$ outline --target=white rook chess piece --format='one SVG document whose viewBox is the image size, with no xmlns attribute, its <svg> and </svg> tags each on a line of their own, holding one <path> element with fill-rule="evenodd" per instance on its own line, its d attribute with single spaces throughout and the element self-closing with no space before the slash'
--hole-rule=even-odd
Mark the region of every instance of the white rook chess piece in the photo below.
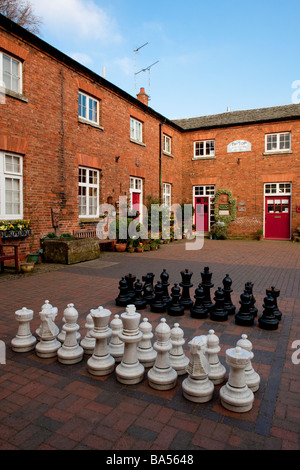
<svg viewBox="0 0 300 470">
<path fill-rule="evenodd" d="M 135 384 L 141 382 L 143 379 L 145 370 L 143 365 L 139 362 L 137 352 L 137 346 L 142 337 L 142 333 L 139 329 L 139 325 L 141 316 L 136 310 L 135 305 L 131 304 L 126 307 L 126 311 L 120 315 L 123 323 L 123 330 L 119 334 L 120 340 L 124 342 L 124 354 L 121 363 L 117 365 L 115 372 L 118 381 L 125 384 Z"/>
<path fill-rule="evenodd" d="M 210 366 L 210 370 L 208 376 L 208 377 L 215 385 L 224 382 L 226 373 L 226 368 L 221 363 L 219 359 L 218 354 L 220 352 L 219 339 L 214 330 L 209 330 L 209 334 L 207 336 L 206 355 Z"/>
<path fill-rule="evenodd" d="M 16 352 L 27 352 L 35 349 L 35 345 L 37 340 L 36 337 L 32 335 L 30 328 L 30 323 L 33 318 L 33 310 L 30 310 L 24 307 L 22 309 L 15 312 L 15 318 L 19 324 L 17 333 L 16 337 L 11 340 L 12 350 Z"/>
<path fill-rule="evenodd" d="M 167 324 L 165 318 L 162 318 L 159 323 L 155 330 L 156 340 L 154 344 L 154 348 L 157 352 L 157 357 L 154 365 L 148 372 L 148 382 L 151 387 L 158 390 L 167 390 L 171 389 L 175 387 L 177 382 L 177 373 L 170 364 L 169 353 L 172 347 L 170 340 L 170 336 L 171 332 L 170 328 Z"/>
<path fill-rule="evenodd" d="M 206 337 L 204 336 L 196 337 L 188 343 L 190 347 L 190 360 L 186 370 L 189 375 L 182 383 L 183 394 L 185 398 L 193 402 L 202 403 L 210 401 L 212 398 L 214 390 L 214 385 L 212 381 L 208 379 L 208 375 L 210 367 L 205 353 L 206 341 Z"/>
<path fill-rule="evenodd" d="M 87 367 L 89 372 L 93 375 L 99 376 L 108 375 L 113 372 L 115 363 L 114 358 L 110 354 L 108 350 L 108 340 L 111 336 L 112 332 L 108 325 L 111 314 L 111 311 L 100 306 L 98 309 L 93 309 L 90 311 L 92 319 L 93 319 L 94 327 L 90 334 L 95 340 L 95 346 L 93 354 L 87 361 Z"/>
<path fill-rule="evenodd" d="M 143 335 L 141 340 L 137 348 L 138 358 L 140 362 L 145 368 L 149 368 L 154 365 L 157 354 L 155 350 L 152 345 L 151 339 L 153 338 L 152 327 L 151 323 L 148 320 L 148 318 L 144 318 L 142 322 L 140 323 L 139 328 Z"/>
<path fill-rule="evenodd" d="M 74 364 L 79 362 L 82 360 L 84 352 L 83 348 L 78 344 L 76 332 L 77 334 L 79 327 L 77 323 L 78 317 L 78 313 L 73 304 L 68 304 L 67 308 L 64 311 L 64 315 L 65 323 L 63 326 L 63 330 L 65 333 L 65 339 L 62 345 L 58 351 L 57 350 L 58 361 L 64 364 Z"/>
<path fill-rule="evenodd" d="M 171 334 L 170 339 L 172 347 L 169 354 L 170 365 L 175 369 L 178 375 L 182 375 L 186 374 L 186 368 L 189 362 L 188 358 L 185 354 L 183 348 L 184 343 L 185 343 L 183 330 L 180 328 L 179 323 L 175 323 L 173 328 L 171 330 Z"/>
<path fill-rule="evenodd" d="M 229 377 L 227 383 L 221 387 L 219 394 L 220 394 L 221 404 L 227 409 L 231 411 L 240 413 L 249 411 L 253 407 L 254 395 L 251 389 L 246 385 L 245 369 L 248 365 L 250 360 L 251 354 L 240 346 L 226 350 L 226 361 L 230 368 Z"/>
<path fill-rule="evenodd" d="M 90 313 L 88 313 L 86 317 L 86 320 L 85 327 L 87 331 L 85 337 L 81 340 L 80 344 L 83 349 L 85 354 L 89 355 L 93 354 L 95 346 L 95 340 L 96 339 L 91 336 L 91 332 L 94 327 L 94 323 L 92 317 Z"/>
<path fill-rule="evenodd" d="M 40 313 L 41 324 L 38 330 L 39 340 L 40 340 L 36 345 L 36 353 L 38 357 L 45 358 L 49 358 L 57 356 L 57 350 L 61 347 L 61 343 L 57 340 L 57 336 L 59 332 L 59 329 L 52 319 L 56 317 L 55 316 L 51 305 L 50 307 L 46 306 L 48 307 L 44 307 Z"/>
<path fill-rule="evenodd" d="M 246 334 L 243 334 L 240 340 L 239 339 L 236 345 L 246 350 L 251 354 L 249 363 L 248 364 L 245 369 L 245 373 L 246 383 L 250 389 L 254 392 L 256 392 L 259 388 L 260 381 L 260 377 L 259 375 L 253 368 L 251 361 L 253 359 L 254 355 L 252 351 L 252 344 L 250 340 L 248 338 Z"/>
<path fill-rule="evenodd" d="M 109 351 L 109 352 L 113 358 L 114 357 L 116 363 L 117 363 L 121 362 L 124 352 L 124 342 L 120 340 L 119 335 L 119 333 L 121 333 L 123 329 L 123 323 L 118 314 L 116 314 L 110 323 L 110 327 L 112 331 L 111 339 L 110 340 L 108 345 Z"/>
</svg>

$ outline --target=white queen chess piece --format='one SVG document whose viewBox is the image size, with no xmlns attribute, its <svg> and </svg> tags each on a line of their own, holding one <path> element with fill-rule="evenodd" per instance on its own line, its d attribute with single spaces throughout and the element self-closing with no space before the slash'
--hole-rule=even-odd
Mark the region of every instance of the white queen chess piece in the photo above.
<svg viewBox="0 0 300 470">
<path fill-rule="evenodd" d="M 88 359 L 87 364 L 88 371 L 93 375 L 100 376 L 108 375 L 114 371 L 115 361 L 108 351 L 108 341 L 111 336 L 112 332 L 108 325 L 111 314 L 111 311 L 100 306 L 98 309 L 92 309 L 90 313 L 93 320 L 94 326 L 90 333 L 91 337 L 95 339 L 95 347 L 92 356 Z"/>
</svg>

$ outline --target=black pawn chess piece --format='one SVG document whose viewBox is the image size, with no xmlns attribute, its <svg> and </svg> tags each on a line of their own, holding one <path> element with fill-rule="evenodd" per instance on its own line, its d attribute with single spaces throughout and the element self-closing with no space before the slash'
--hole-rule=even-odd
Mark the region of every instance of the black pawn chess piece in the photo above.
<svg viewBox="0 0 300 470">
<path fill-rule="evenodd" d="M 210 273 L 209 268 L 210 267 L 205 267 L 203 272 L 201 274 L 202 281 L 201 284 L 203 288 L 205 296 L 204 301 L 204 306 L 210 313 L 211 307 L 212 309 L 213 304 L 211 300 L 211 296 L 210 292 L 211 290 L 214 286 L 215 285 L 211 283 L 212 273 Z"/>
<path fill-rule="evenodd" d="M 228 318 L 228 312 L 225 310 L 224 305 L 224 293 L 222 287 L 217 287 L 219 288 L 215 291 L 215 295 L 214 300 L 215 302 L 211 309 L 210 314 L 210 319 L 214 321 L 218 321 L 223 322 L 227 320 Z"/>
<path fill-rule="evenodd" d="M 266 294 L 270 293 L 274 300 L 275 309 L 274 310 L 274 314 L 278 321 L 280 321 L 282 317 L 282 314 L 278 307 L 278 305 L 277 300 L 280 295 L 280 290 L 275 288 L 273 285 L 272 287 L 266 290 Z"/>
<path fill-rule="evenodd" d="M 236 308 L 233 304 L 231 298 L 231 294 L 233 291 L 231 288 L 232 282 L 231 277 L 230 279 L 229 274 L 226 274 L 226 276 L 223 280 L 224 303 L 224 307 L 228 314 L 229 315 L 234 315 L 236 310 Z"/>
<path fill-rule="evenodd" d="M 265 298 L 264 297 L 264 302 L 263 306 L 264 310 L 258 321 L 259 326 L 261 329 L 270 330 L 274 330 L 278 329 L 279 320 L 275 317 L 274 313 L 275 307 L 275 303 L 274 299 L 269 292 Z"/>
<path fill-rule="evenodd" d="M 190 282 L 193 274 L 192 272 L 191 272 L 187 269 L 183 270 L 185 271 L 181 271 L 182 283 L 181 281 L 179 285 L 182 287 L 182 293 L 180 298 L 180 302 L 183 306 L 185 310 L 190 309 L 192 308 L 193 304 L 193 302 L 190 296 L 190 288 L 194 285 Z"/>
<path fill-rule="evenodd" d="M 167 306 L 165 302 L 163 300 L 163 288 L 162 284 L 159 282 L 155 285 L 154 290 L 154 298 L 151 303 L 150 306 L 150 310 L 155 313 L 163 313 L 167 311 Z"/>
<path fill-rule="evenodd" d="M 251 298 L 249 293 L 245 290 L 243 290 L 245 291 L 241 294 L 239 304 L 240 302 L 240 308 L 238 312 L 235 316 L 235 323 L 239 325 L 246 326 L 252 326 L 254 323 L 254 315 L 250 312 L 251 306 Z"/>
<path fill-rule="evenodd" d="M 128 289 L 128 294 L 130 297 L 134 297 L 135 293 L 134 288 L 134 283 L 136 279 L 136 275 L 135 277 L 134 275 L 130 273 L 125 276 L 125 278 L 127 283 Z"/>
<path fill-rule="evenodd" d="M 184 315 L 184 307 L 180 302 L 180 297 L 181 295 L 180 288 L 177 283 L 175 283 L 171 290 L 171 300 L 167 305 L 167 310 L 169 315 L 172 316 L 179 316 Z"/>
<path fill-rule="evenodd" d="M 151 304 L 154 298 L 153 287 L 153 283 L 154 275 L 151 274 L 153 273 L 148 273 L 147 275 L 142 277 L 143 283 L 144 281 L 143 290 L 143 297 L 147 304 Z"/>
<path fill-rule="evenodd" d="M 257 309 L 255 306 L 256 300 L 253 294 L 253 288 L 254 284 L 251 282 L 247 282 L 245 285 L 245 290 L 249 293 L 250 297 L 250 312 L 254 315 L 252 316 L 257 317 L 258 310 Z"/>
<path fill-rule="evenodd" d="M 166 270 L 167 269 L 163 269 L 163 271 L 160 276 L 162 287 L 163 285 L 163 301 L 166 303 L 170 302 L 171 300 L 168 289 L 169 285 L 168 278 L 169 280 L 169 275 Z"/>
<path fill-rule="evenodd" d="M 205 308 L 203 304 L 204 300 L 204 292 L 203 288 L 200 283 L 198 287 L 195 291 L 195 296 L 194 294 L 195 301 L 191 309 L 191 317 L 199 319 L 207 318 L 208 316 L 208 312 L 206 308 Z"/>
<path fill-rule="evenodd" d="M 115 300 L 117 306 L 125 307 L 126 306 L 131 303 L 132 299 L 132 297 L 128 295 L 128 286 L 125 277 L 122 277 L 122 278 L 119 283 L 119 291 L 120 291 L 118 296 Z"/>
<path fill-rule="evenodd" d="M 136 308 L 136 310 L 143 310 L 146 308 L 147 304 L 146 300 L 143 297 L 143 285 L 142 283 L 139 279 L 135 282 L 134 287 L 134 292 L 135 294 L 132 301 Z"/>
</svg>

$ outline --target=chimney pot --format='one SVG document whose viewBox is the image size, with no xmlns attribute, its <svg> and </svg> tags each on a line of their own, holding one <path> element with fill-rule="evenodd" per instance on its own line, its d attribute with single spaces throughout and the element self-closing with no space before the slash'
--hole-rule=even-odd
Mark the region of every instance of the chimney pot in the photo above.
<svg viewBox="0 0 300 470">
<path fill-rule="evenodd" d="M 138 95 L 137 94 L 137 99 L 143 103 L 148 106 L 149 96 L 146 94 L 145 90 L 146 89 L 142 87 L 141 89 L 140 87 L 140 91 Z"/>
</svg>

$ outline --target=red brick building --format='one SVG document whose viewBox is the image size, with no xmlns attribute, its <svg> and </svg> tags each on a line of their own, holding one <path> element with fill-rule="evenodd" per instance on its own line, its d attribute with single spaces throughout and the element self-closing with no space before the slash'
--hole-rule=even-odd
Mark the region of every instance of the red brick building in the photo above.
<svg viewBox="0 0 300 470">
<path fill-rule="evenodd" d="M 228 229 L 234 234 L 253 236 L 258 228 L 262 228 L 266 238 L 290 239 L 300 221 L 297 209 L 299 205 L 300 105 L 291 105 L 265 109 L 231 112 L 219 115 L 183 120 L 171 121 L 150 108 L 144 90 L 135 98 L 4 17 L 0 15 L 0 100 L 0 220 L 31 219 L 31 235 L 22 241 L 22 255 L 35 251 L 40 247 L 40 238 L 57 228 L 62 233 L 97 224 L 99 220 L 99 204 L 110 201 L 118 208 L 119 196 L 126 196 L 130 207 L 141 207 L 151 199 L 169 204 L 193 203 L 195 210 L 195 224 L 198 229 L 202 220 L 205 232 L 209 231 L 219 215 L 232 218 Z"/>
</svg>

